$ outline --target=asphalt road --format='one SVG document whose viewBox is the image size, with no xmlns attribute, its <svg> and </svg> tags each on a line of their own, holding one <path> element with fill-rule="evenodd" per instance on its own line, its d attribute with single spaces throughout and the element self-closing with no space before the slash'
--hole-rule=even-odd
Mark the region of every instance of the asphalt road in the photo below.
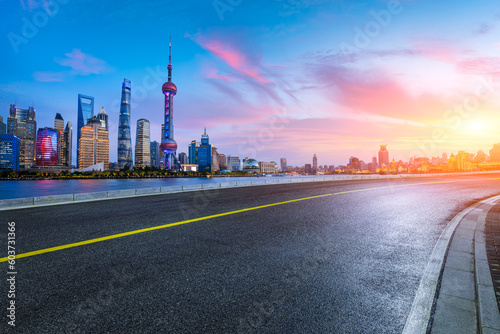
<svg viewBox="0 0 500 334">
<path fill-rule="evenodd" d="M 16 260 L 16 327 L 7 325 L 8 283 L 2 279 L 0 295 L 1 315 L 0 332 L 37 333 L 400 333 L 432 250 L 445 224 L 457 213 L 475 201 L 500 193 L 500 174 L 379 180 L 345 181 L 260 186 L 151 196 L 42 207 L 0 212 L 1 221 L 0 240 L 7 247 L 7 222 L 16 222 L 16 250 L 18 254 L 134 230 L 322 194 L 337 194 L 251 210 L 24 258 Z M 7 262 L 2 262 L 0 270 L 7 274 Z"/>
</svg>

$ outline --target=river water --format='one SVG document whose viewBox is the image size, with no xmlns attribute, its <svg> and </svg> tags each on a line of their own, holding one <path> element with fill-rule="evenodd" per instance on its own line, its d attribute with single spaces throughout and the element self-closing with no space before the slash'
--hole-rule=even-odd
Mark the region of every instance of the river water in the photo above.
<svg viewBox="0 0 500 334">
<path fill-rule="evenodd" d="M 291 178 L 289 177 L 263 177 L 259 178 L 253 177 L 213 177 L 209 178 L 203 177 L 197 178 L 165 178 L 143 179 L 74 179 L 52 180 L 30 180 L 0 181 L 0 200 L 6 199 L 32 197 L 93 192 L 143 188 L 182 185 L 244 181 L 256 181 L 260 179 Z M 335 177 L 335 175 L 330 175 L 326 177 Z M 302 176 L 308 178 L 314 176 Z"/>
</svg>

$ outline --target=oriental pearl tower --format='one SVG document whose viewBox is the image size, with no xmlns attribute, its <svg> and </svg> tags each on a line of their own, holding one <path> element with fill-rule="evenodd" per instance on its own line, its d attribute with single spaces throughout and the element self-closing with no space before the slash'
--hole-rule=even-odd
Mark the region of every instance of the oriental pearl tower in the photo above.
<svg viewBox="0 0 500 334">
<path fill-rule="evenodd" d="M 172 81 L 171 48 L 171 40 L 170 38 L 169 49 L 168 79 L 168 81 L 163 84 L 162 91 L 165 97 L 164 114 L 164 122 L 161 146 L 160 144 L 160 149 L 163 153 L 162 158 L 164 165 L 166 169 L 178 169 L 178 165 L 176 157 L 177 144 L 174 138 L 173 113 L 173 98 L 177 92 L 177 87 Z"/>
</svg>

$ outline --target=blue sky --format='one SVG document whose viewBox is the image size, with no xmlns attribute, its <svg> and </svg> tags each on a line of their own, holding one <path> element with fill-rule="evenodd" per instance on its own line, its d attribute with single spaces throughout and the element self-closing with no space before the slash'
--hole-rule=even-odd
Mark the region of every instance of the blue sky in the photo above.
<svg viewBox="0 0 500 334">
<path fill-rule="evenodd" d="M 142 117 L 151 120 L 152 139 L 159 141 L 162 118 L 162 84 L 165 79 L 168 57 L 168 35 L 172 33 L 173 79 L 178 88 L 174 106 L 175 138 L 182 153 L 193 138 L 199 140 L 205 126 L 212 142 L 220 153 L 252 157 L 266 162 L 286 157 L 292 165 L 308 164 L 316 152 L 319 164 L 345 164 L 352 154 L 368 162 L 382 144 L 387 144 L 392 158 L 407 160 L 410 155 L 435 156 L 445 152 L 489 150 L 494 142 L 499 142 L 499 93 L 500 9 L 495 1 L 390 1 L 292 0 L 148 1 L 147 5 L 136 1 L 50 0 L 0 0 L 2 36 L 0 91 L 0 114 L 6 121 L 10 103 L 24 108 L 35 104 L 38 127 L 52 126 L 56 112 L 76 125 L 78 93 L 95 97 L 95 114 L 104 106 L 110 120 L 110 161 L 116 161 L 117 129 L 121 83 L 125 77 L 132 81 L 132 134 L 135 138 L 135 122 Z"/>
</svg>

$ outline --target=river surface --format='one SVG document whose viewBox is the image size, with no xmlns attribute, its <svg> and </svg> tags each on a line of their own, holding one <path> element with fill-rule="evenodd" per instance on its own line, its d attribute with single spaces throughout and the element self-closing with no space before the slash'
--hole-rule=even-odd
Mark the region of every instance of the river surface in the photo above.
<svg viewBox="0 0 500 334">
<path fill-rule="evenodd" d="M 93 192 L 143 188 L 182 185 L 244 181 L 255 181 L 263 179 L 282 179 L 291 177 L 212 177 L 210 178 L 202 177 L 196 178 L 170 178 L 138 179 L 73 179 L 51 180 L 16 180 L 0 181 L 0 200 L 6 199 L 32 197 Z M 327 176 L 334 178 L 335 174 Z M 314 176 L 303 176 L 307 178 Z"/>
</svg>

